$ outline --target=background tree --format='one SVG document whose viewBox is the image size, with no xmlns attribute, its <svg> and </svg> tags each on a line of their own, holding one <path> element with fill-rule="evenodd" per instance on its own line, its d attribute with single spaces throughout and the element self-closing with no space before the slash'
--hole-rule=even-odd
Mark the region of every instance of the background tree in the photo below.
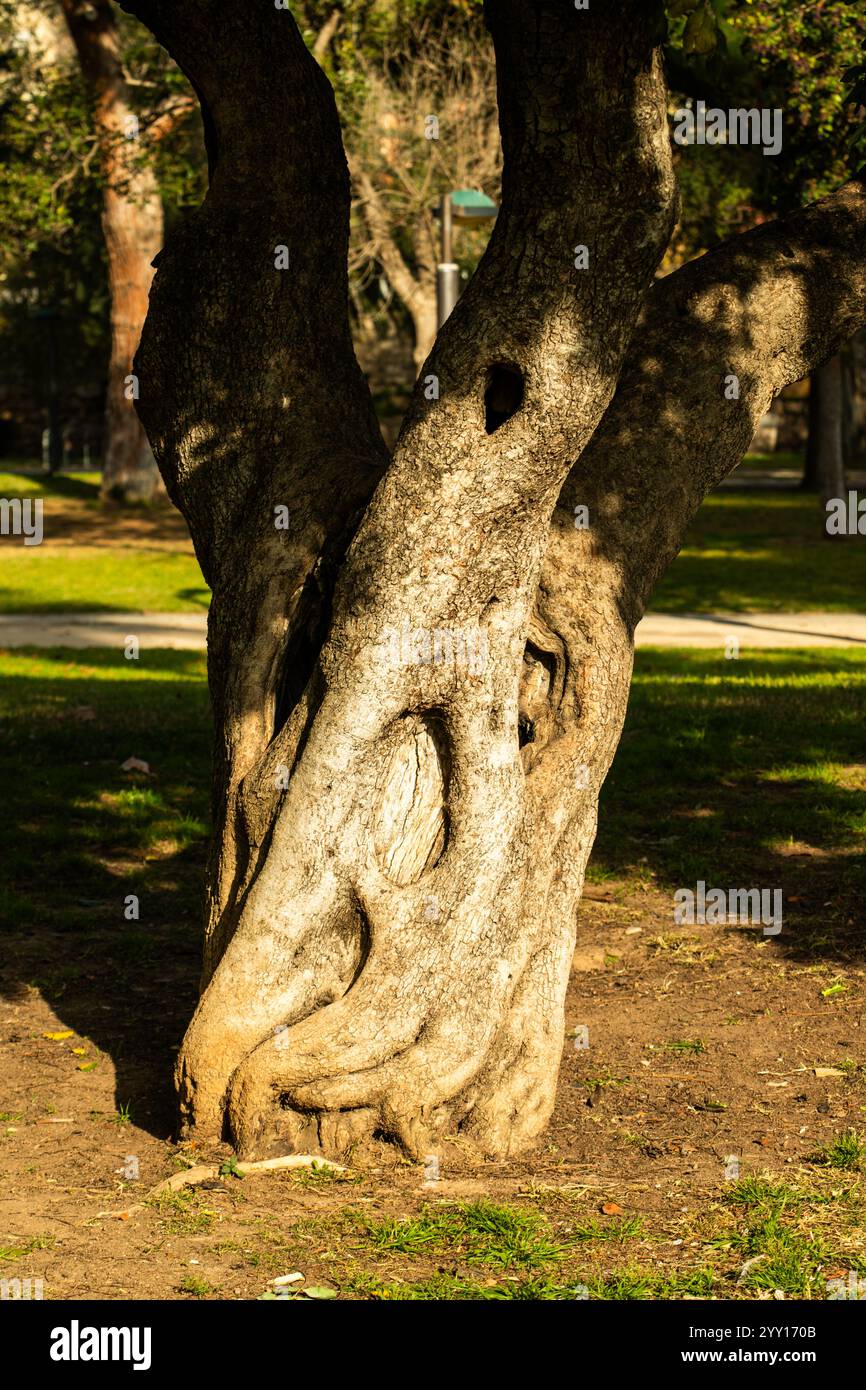
<svg viewBox="0 0 866 1390">
<path fill-rule="evenodd" d="M 34 311 L 57 322 L 57 356 L 68 387 L 83 368 L 103 371 L 100 355 L 108 356 L 103 454 L 103 495 L 127 501 L 150 500 L 161 481 L 133 404 L 132 362 L 146 311 L 152 260 L 164 241 L 163 211 L 200 191 L 202 161 L 191 143 L 178 139 L 179 125 L 195 112 L 196 104 L 184 80 L 160 49 L 107 0 L 56 0 L 41 6 L 17 0 L 0 11 L 6 49 L 0 141 L 5 147 L 9 177 L 0 196 L 0 220 L 6 235 L 4 276 L 11 291 L 8 302 L 18 306 L 16 344 L 9 354 L 9 376 L 20 374 L 13 360 L 27 334 L 23 318 Z M 82 345 L 92 349 L 82 362 Z"/>
<path fill-rule="evenodd" d="M 202 103 L 211 175 L 206 201 L 174 230 L 160 258 L 138 360 L 142 414 L 171 495 L 186 516 L 212 596 L 208 666 L 217 731 L 203 995 L 182 1047 L 177 1076 L 185 1121 L 216 1137 L 225 1125 L 244 1156 L 390 1136 L 416 1156 L 457 1129 L 491 1153 L 515 1152 L 537 1137 L 553 1107 L 578 898 L 595 829 L 598 795 L 620 736 L 630 681 L 634 627 L 705 493 L 737 464 L 772 396 L 827 358 L 866 318 L 866 189 L 853 181 L 810 207 L 748 232 L 652 284 L 677 216 L 658 5 L 617 0 L 582 11 L 554 0 L 490 0 L 486 13 L 496 56 L 503 167 L 501 210 L 483 258 L 426 362 L 439 396 L 417 384 L 393 457 L 387 458 L 349 336 L 347 267 L 350 189 L 333 92 L 286 10 L 234 0 L 125 0 L 187 73 Z M 589 527 L 574 526 L 576 506 L 588 508 Z"/>
<path fill-rule="evenodd" d="M 407 318 L 416 370 L 426 358 L 436 333 L 436 266 L 439 259 L 439 232 L 434 212 L 443 192 L 470 186 L 498 199 L 500 160 L 493 64 L 477 0 L 416 0 L 409 4 L 355 3 L 336 7 L 320 0 L 309 0 L 295 8 L 306 41 L 333 83 L 352 177 L 353 201 L 349 266 L 356 335 L 372 335 L 375 319 L 396 295 L 398 327 Z M 488 233 L 461 228 L 457 253 L 465 274 L 474 269 Z"/>
<path fill-rule="evenodd" d="M 132 406 L 138 390 L 132 366 L 146 312 L 154 259 L 163 245 L 164 231 L 162 197 L 153 163 L 140 153 L 141 123 L 132 102 L 115 7 L 107 0 L 59 0 L 87 83 L 91 90 L 94 130 L 100 156 L 103 187 L 102 225 L 107 255 L 111 311 L 111 348 L 106 387 L 106 416 L 102 483 L 103 495 L 126 501 L 151 501 L 159 484 L 159 475 L 146 435 Z M 151 141 L 161 138 L 173 122 L 191 112 L 196 104 L 189 93 L 173 93 L 148 123 L 143 134 Z"/>
<path fill-rule="evenodd" d="M 862 159 L 864 93 L 852 101 L 852 72 L 866 55 L 866 11 L 858 0 L 808 4 L 800 0 L 725 0 L 715 6 L 723 43 L 686 62 L 673 51 L 672 81 L 688 98 L 705 100 L 708 105 L 781 108 L 784 116 L 784 143 L 779 155 L 764 158 L 759 150 L 705 146 L 686 147 L 680 152 L 678 171 L 683 188 L 685 215 L 678 236 L 680 257 L 694 255 L 728 235 L 826 194 L 842 180 L 854 160 L 854 168 Z M 803 485 L 826 496 L 840 496 L 851 431 L 850 374 L 845 363 L 819 363 L 810 379 L 809 432 Z M 696 16 L 708 7 L 700 0 L 675 0 L 674 8 Z"/>
</svg>

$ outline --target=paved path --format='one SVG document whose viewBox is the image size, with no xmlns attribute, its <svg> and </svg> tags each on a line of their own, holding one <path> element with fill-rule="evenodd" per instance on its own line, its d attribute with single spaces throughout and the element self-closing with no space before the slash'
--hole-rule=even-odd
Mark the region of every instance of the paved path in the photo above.
<svg viewBox="0 0 866 1390">
<path fill-rule="evenodd" d="M 866 647 L 866 614 L 828 613 L 648 614 L 637 628 L 637 646 L 724 648 L 731 638 L 737 638 L 741 647 Z M 206 642 L 206 613 L 136 613 L 110 612 L 83 614 L 44 613 L 0 616 L 0 649 L 21 646 L 84 648 L 88 647 L 123 648 L 129 636 L 138 637 L 141 651 L 149 648 L 204 649 Z"/>
<path fill-rule="evenodd" d="M 866 647 L 866 614 L 806 612 L 796 613 L 755 613 L 656 614 L 650 612 L 637 627 L 636 646 L 695 647 L 708 648 L 725 646 L 730 639 L 736 638 L 742 647 L 774 648 L 795 647 Z"/>
</svg>

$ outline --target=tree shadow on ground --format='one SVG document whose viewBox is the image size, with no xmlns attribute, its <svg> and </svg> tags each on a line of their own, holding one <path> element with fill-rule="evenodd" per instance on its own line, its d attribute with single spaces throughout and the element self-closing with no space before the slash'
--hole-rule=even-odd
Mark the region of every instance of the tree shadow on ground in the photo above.
<svg viewBox="0 0 866 1390">
<path fill-rule="evenodd" d="M 786 954 L 798 958 L 819 954 L 861 957 L 866 943 L 862 906 L 866 876 L 863 848 L 866 823 L 866 752 L 862 736 L 866 703 L 866 657 L 858 650 L 741 651 L 739 660 L 726 660 L 722 652 L 646 650 L 639 652 L 624 735 L 601 799 L 598 835 L 589 873 L 593 879 L 614 878 L 651 884 L 670 896 L 673 928 L 673 892 L 704 882 L 708 888 L 782 888 L 785 925 L 775 944 Z"/>
<path fill-rule="evenodd" d="M 109 1056 L 116 1069 L 116 1105 L 130 1106 L 138 1124 L 164 1139 L 175 1127 L 172 1062 L 197 999 L 201 941 L 200 902 L 208 811 L 211 735 L 203 653 L 153 651 L 138 665 L 111 651 L 20 651 L 4 655 L 0 669 L 0 775 L 7 790 L 2 807 L 5 853 L 0 870 L 0 918 L 5 946 L 0 991 L 10 1001 L 35 987 L 66 1026 Z M 857 651 L 743 652 L 737 662 L 712 652 L 640 651 L 625 734 L 603 796 L 591 877 L 653 887 L 671 896 L 677 887 L 782 887 L 785 897 L 784 927 L 773 948 L 792 958 L 849 958 L 863 953 L 863 828 L 866 818 L 863 724 L 866 658 Z M 123 773 L 120 765 L 131 755 L 150 763 L 150 773 Z M 129 895 L 139 898 L 139 919 L 124 915 Z"/>
<path fill-rule="evenodd" d="M 109 1056 L 116 1069 L 116 1105 L 129 1105 L 139 1124 L 164 1138 L 172 1132 L 175 1112 L 171 1075 L 175 1053 L 196 1002 L 200 960 L 200 908 L 208 809 L 210 721 L 202 655 L 184 652 L 149 652 L 138 670 L 113 651 L 18 652 L 4 657 L 0 693 L 0 764 L 6 794 L 2 810 L 6 851 L 0 876 L 0 918 L 5 946 L 0 991 L 9 1000 L 35 987 L 67 1027 Z M 123 772 L 121 765 L 131 755 L 149 763 L 151 772 Z"/>
</svg>

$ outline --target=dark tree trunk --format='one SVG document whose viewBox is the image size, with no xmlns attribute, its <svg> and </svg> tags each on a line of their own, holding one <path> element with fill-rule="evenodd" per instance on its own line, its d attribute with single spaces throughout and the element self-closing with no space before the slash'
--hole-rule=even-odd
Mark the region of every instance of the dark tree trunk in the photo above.
<svg viewBox="0 0 866 1390">
<path fill-rule="evenodd" d="M 850 452 L 850 388 L 848 366 L 842 353 L 837 353 L 812 373 L 810 380 L 809 411 L 809 431 L 804 475 L 802 488 L 820 493 L 823 516 L 827 499 L 844 497 L 846 465 Z"/>
</svg>

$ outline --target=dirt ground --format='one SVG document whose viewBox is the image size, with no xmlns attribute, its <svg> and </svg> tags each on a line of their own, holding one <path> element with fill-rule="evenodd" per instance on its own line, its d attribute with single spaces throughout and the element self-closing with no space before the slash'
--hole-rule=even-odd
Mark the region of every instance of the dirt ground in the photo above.
<svg viewBox="0 0 866 1390">
<path fill-rule="evenodd" d="M 762 937 L 760 927 L 673 926 L 671 899 L 653 889 L 630 896 L 613 883 L 589 887 L 580 915 L 557 1107 L 550 1130 L 534 1153 L 514 1163 L 489 1162 L 457 1143 L 438 1153 L 438 1169 L 410 1164 L 385 1144 L 362 1160 L 349 1154 L 350 1171 L 227 1176 L 165 1200 L 147 1196 L 158 1182 L 192 1162 L 228 1159 L 228 1147 L 205 1149 L 172 1143 L 171 1060 L 194 1002 L 197 960 L 186 948 L 145 960 L 119 989 L 109 957 L 89 956 L 70 991 L 49 1004 L 35 988 L 6 980 L 2 1010 L 2 1098 L 0 1102 L 0 1275 L 43 1278 L 46 1298 L 259 1298 L 277 1276 L 294 1272 L 343 1298 L 398 1297 L 400 1284 L 465 1274 L 464 1250 L 395 1239 L 389 1222 L 478 1198 L 539 1215 L 555 1240 L 582 1235 L 567 1263 L 568 1280 L 608 1280 L 608 1298 L 622 1269 L 668 1280 L 674 1297 L 707 1296 L 688 1282 L 696 1270 L 713 1270 L 713 1297 L 773 1297 L 741 1281 L 749 1244 L 729 1237 L 739 1221 L 725 1201 L 733 1183 L 764 1174 L 794 1191 L 805 1182 L 816 1200 L 809 1221 L 821 1227 L 832 1197 L 849 1194 L 852 1175 L 816 1165 L 813 1157 L 843 1131 L 865 1127 L 866 1093 L 863 1042 L 866 982 L 851 943 L 842 938 L 818 957 L 791 949 L 790 939 Z M 841 1230 L 816 1258 L 825 1280 L 866 1256 L 862 1211 L 847 1204 Z M 64 939 L 22 934 L 16 945 L 16 982 L 62 961 Z M 469 1271 L 481 1288 L 523 1276 L 488 1265 Z M 138 1158 L 140 1181 L 126 1181 L 123 1170 L 129 1156 Z"/>
</svg>

